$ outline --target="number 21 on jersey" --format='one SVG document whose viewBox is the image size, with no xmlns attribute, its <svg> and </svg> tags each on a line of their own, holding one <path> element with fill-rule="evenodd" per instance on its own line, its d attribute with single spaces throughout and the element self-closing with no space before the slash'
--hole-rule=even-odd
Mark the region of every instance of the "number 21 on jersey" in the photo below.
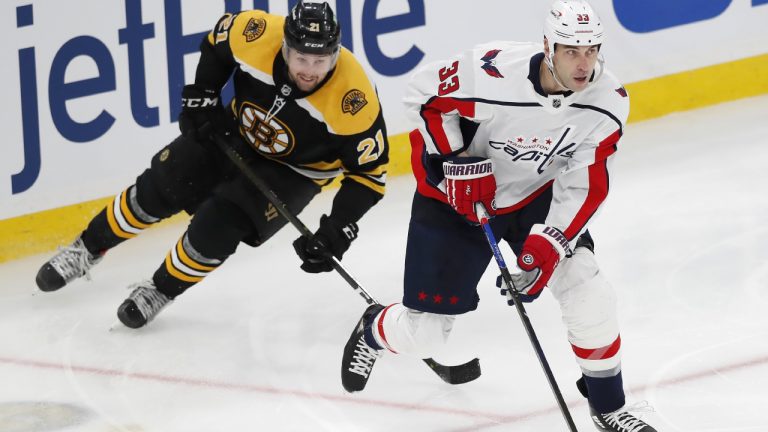
<svg viewBox="0 0 768 432">
<path fill-rule="evenodd" d="M 358 165 L 363 165 L 377 160 L 384 150 L 384 142 L 382 130 L 378 130 L 375 136 L 375 140 L 372 138 L 366 138 L 359 143 L 357 149 L 359 153 L 358 161 Z"/>
<path fill-rule="evenodd" d="M 459 89 L 460 85 L 459 79 L 457 75 L 459 63 L 459 61 L 455 61 L 449 66 L 441 68 L 438 72 L 440 83 L 438 87 L 438 95 L 443 96 L 451 93 Z"/>
<path fill-rule="evenodd" d="M 228 33 L 236 15 L 231 14 L 227 13 L 217 26 L 215 30 L 215 44 L 226 41 L 228 38 Z"/>
</svg>

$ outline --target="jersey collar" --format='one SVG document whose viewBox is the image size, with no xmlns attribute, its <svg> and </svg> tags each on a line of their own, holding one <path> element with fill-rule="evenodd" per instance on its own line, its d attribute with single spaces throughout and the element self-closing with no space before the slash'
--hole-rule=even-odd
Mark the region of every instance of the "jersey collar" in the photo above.
<svg viewBox="0 0 768 432">
<path fill-rule="evenodd" d="M 545 54 L 540 52 L 531 57 L 529 64 L 529 72 L 528 79 L 533 85 L 535 92 L 544 97 L 551 96 L 544 91 L 541 83 L 540 70 L 541 64 L 544 60 Z M 568 90 L 566 91 L 553 93 L 552 95 L 558 95 L 562 97 L 568 97 L 575 92 Z"/>
</svg>

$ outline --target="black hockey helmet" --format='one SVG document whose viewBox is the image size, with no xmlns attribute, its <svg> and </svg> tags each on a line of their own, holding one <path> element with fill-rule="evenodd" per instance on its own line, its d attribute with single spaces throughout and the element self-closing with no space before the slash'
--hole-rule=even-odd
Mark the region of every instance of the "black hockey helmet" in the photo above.
<svg viewBox="0 0 768 432">
<path fill-rule="evenodd" d="M 333 11 L 327 2 L 318 3 L 301 1 L 291 10 L 285 21 L 284 30 L 285 43 L 288 47 L 304 53 L 323 55 L 333 54 L 338 51 L 340 44 L 340 28 L 337 22 Z"/>
</svg>

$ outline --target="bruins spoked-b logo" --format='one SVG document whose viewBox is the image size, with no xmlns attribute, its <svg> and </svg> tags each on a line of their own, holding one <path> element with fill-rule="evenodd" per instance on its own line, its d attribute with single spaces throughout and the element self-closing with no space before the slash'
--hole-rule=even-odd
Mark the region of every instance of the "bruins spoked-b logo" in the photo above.
<svg viewBox="0 0 768 432">
<path fill-rule="evenodd" d="M 367 101 L 364 93 L 360 90 L 352 89 L 345 94 L 342 101 L 342 112 L 347 113 L 354 115 L 360 111 L 368 102 Z"/>
<path fill-rule="evenodd" d="M 241 105 L 239 112 L 240 129 L 243 136 L 253 148 L 259 152 L 272 157 L 282 157 L 291 153 L 295 145 L 295 140 L 292 131 L 283 123 L 275 118 L 271 118 L 268 123 L 265 122 L 267 111 L 256 105 L 246 102 Z"/>
<path fill-rule="evenodd" d="M 255 19 L 251 18 L 244 28 L 243 34 L 246 38 L 246 42 L 252 42 L 256 40 L 264 34 L 266 27 L 266 20 L 262 18 Z"/>
</svg>

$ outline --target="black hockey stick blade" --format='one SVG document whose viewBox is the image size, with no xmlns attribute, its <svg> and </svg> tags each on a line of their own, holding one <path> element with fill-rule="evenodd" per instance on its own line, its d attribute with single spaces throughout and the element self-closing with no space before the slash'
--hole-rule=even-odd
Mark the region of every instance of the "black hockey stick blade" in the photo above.
<svg viewBox="0 0 768 432">
<path fill-rule="evenodd" d="M 481 373 L 480 363 L 478 358 L 475 358 L 463 364 L 451 366 L 443 365 L 430 358 L 422 359 L 444 382 L 454 385 L 463 384 L 474 380 L 480 377 Z"/>
</svg>

